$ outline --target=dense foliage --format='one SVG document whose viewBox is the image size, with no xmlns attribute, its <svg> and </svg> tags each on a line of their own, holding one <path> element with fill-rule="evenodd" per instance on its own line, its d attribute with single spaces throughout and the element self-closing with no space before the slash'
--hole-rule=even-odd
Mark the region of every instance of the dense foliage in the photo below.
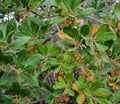
<svg viewBox="0 0 120 104">
<path fill-rule="evenodd" d="M 120 3 L 111 2 L 111 0 L 44 0 L 0 0 L 0 19 L 1 17 L 0 26 L 0 104 L 120 104 Z M 14 15 L 11 17 L 12 13 Z"/>
</svg>

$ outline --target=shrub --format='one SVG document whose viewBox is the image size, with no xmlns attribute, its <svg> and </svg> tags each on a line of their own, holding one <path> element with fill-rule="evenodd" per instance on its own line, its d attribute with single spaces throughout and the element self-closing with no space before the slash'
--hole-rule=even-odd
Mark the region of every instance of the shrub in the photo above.
<svg viewBox="0 0 120 104">
<path fill-rule="evenodd" d="M 80 0 L 0 0 L 0 16 L 1 20 L 0 27 L 0 104 L 114 104 L 120 104 L 119 94 L 120 95 L 120 29 L 120 3 L 115 3 L 96 0 L 86 0 L 88 1 Z M 4 17 L 8 17 L 6 21 Z"/>
</svg>

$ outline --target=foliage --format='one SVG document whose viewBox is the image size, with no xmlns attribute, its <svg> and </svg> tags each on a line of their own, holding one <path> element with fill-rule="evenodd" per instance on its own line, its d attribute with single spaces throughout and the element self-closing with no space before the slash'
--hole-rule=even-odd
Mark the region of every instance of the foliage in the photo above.
<svg viewBox="0 0 120 104">
<path fill-rule="evenodd" d="M 107 11 L 104 1 L 96 0 L 90 2 L 91 0 L 83 1 L 85 0 L 0 0 L 0 16 L 1 20 L 0 27 L 0 104 L 36 104 L 40 103 L 45 104 L 91 104 L 119 104 L 120 102 L 119 95 L 120 97 L 120 11 L 120 3 L 115 3 L 114 9 L 110 12 Z M 12 11 L 14 14 L 13 19 L 9 18 Z M 107 2 L 107 5 L 112 6 L 111 2 Z M 8 16 L 7 21 L 4 21 L 4 17 Z M 82 5 L 86 3 L 85 7 Z"/>
</svg>

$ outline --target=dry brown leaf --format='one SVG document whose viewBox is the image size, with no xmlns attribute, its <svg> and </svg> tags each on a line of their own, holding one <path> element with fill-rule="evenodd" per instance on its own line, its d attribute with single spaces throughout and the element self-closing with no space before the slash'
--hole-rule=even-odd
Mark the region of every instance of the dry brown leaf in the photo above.
<svg viewBox="0 0 120 104">
<path fill-rule="evenodd" d="M 63 93 L 60 97 L 59 100 L 61 102 L 68 102 L 69 100 L 69 99 L 68 95 L 67 95 Z"/>
<path fill-rule="evenodd" d="M 74 41 L 74 39 L 68 35 L 63 32 L 59 32 L 61 31 L 57 32 L 57 36 L 58 35 L 60 39 L 64 40 L 65 38 L 71 40 L 73 43 Z"/>
<path fill-rule="evenodd" d="M 79 19 L 75 18 L 74 21 L 74 23 L 79 23 L 83 22 L 83 19 Z"/>
<path fill-rule="evenodd" d="M 114 72 L 115 75 L 118 76 L 120 75 L 120 70 L 119 69 L 115 69 Z"/>
<path fill-rule="evenodd" d="M 72 90 L 79 92 L 77 91 L 79 91 L 75 83 L 73 84 L 72 85 Z"/>
<path fill-rule="evenodd" d="M 87 79 L 91 81 L 92 82 L 94 82 L 94 74 L 91 74 L 87 69 L 86 71 L 86 75 Z"/>
</svg>

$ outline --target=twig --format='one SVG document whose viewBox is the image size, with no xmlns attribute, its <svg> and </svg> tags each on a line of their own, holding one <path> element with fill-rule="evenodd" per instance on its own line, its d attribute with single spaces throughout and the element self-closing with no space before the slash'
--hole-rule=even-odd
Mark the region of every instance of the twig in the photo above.
<svg viewBox="0 0 120 104">
<path fill-rule="evenodd" d="M 106 23 L 101 21 L 93 17 L 89 16 L 88 18 L 89 18 L 98 22 L 102 24 L 108 24 Z"/>
<path fill-rule="evenodd" d="M 32 13 L 38 16 L 40 16 L 44 18 L 48 18 L 46 19 L 52 18 L 60 15 L 55 15 L 47 16 L 43 16 L 39 14 L 34 11 L 32 11 Z"/>
<path fill-rule="evenodd" d="M 60 31 L 60 29 L 58 25 L 56 24 L 55 24 L 57 31 Z"/>
<path fill-rule="evenodd" d="M 112 27 L 115 27 L 113 25 L 106 23 L 93 17 L 89 16 L 88 18 L 89 18 L 98 22 L 102 24 L 104 24 L 108 25 Z"/>
<path fill-rule="evenodd" d="M 52 15 L 50 16 L 44 16 L 44 18 L 52 18 L 56 16 L 60 16 L 58 15 Z"/>
<path fill-rule="evenodd" d="M 31 11 L 32 13 L 38 16 L 42 16 L 41 15 L 35 12 L 36 11 Z"/>
<path fill-rule="evenodd" d="M 41 98 L 37 100 L 32 102 L 32 104 L 35 104 L 40 103 L 41 104 L 43 100 L 43 98 L 42 100 Z"/>
<path fill-rule="evenodd" d="M 113 25 L 106 23 L 93 17 L 89 16 L 88 18 L 96 21 L 102 24 L 103 24 L 110 25 L 108 26 L 115 27 Z M 84 10 L 86 8 L 80 7 L 80 9 Z"/>
</svg>

